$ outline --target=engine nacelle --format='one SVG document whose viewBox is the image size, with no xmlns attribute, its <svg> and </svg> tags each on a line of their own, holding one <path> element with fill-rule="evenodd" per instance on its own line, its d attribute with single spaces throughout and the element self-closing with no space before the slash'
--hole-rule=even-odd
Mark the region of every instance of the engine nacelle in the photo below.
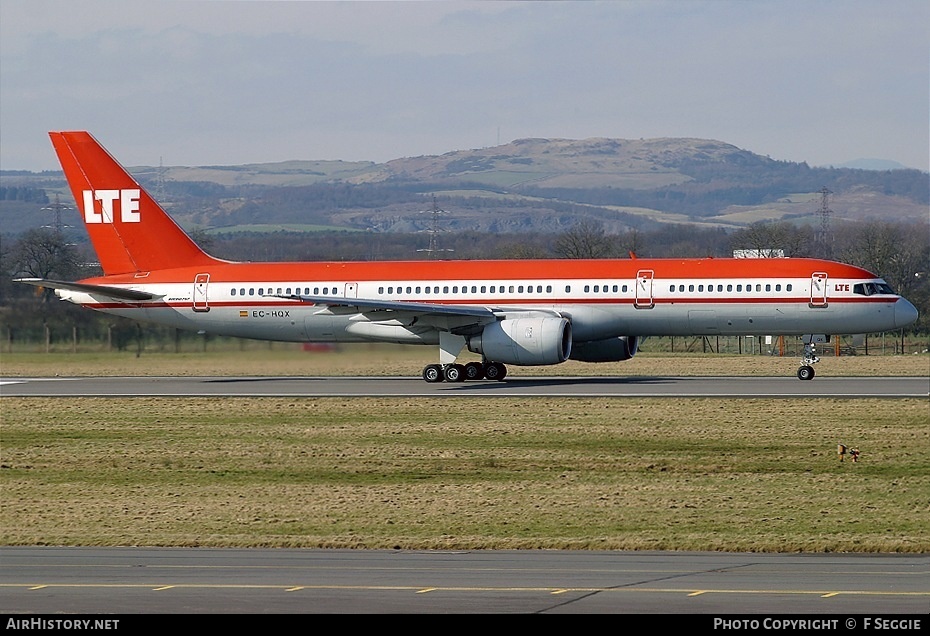
<svg viewBox="0 0 930 636">
<path fill-rule="evenodd" d="M 638 352 L 639 338 L 635 336 L 621 336 L 604 340 L 575 343 L 571 353 L 570 359 L 585 362 L 607 362 L 622 361 L 630 359 Z"/>
<path fill-rule="evenodd" d="M 469 350 L 482 355 L 489 360 L 502 363 L 525 366 L 558 364 L 568 359 L 572 348 L 571 324 L 566 318 L 544 317 L 542 318 L 524 318 L 503 320 L 486 326 L 481 334 L 469 338 L 467 345 Z"/>
</svg>

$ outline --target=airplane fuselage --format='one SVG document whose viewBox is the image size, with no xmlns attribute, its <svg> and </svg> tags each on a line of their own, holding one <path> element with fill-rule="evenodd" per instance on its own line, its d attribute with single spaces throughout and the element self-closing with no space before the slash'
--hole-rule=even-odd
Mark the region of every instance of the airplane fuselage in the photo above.
<svg viewBox="0 0 930 636">
<path fill-rule="evenodd" d="M 879 292 L 884 281 L 849 265 L 810 259 L 632 259 L 585 261 L 431 261 L 386 263 L 294 263 L 272 264 L 231 263 L 200 269 L 167 270 L 138 275 L 95 278 L 83 282 L 102 285 L 110 284 L 155 294 L 156 300 L 119 302 L 93 294 L 60 290 L 60 297 L 96 310 L 178 328 L 246 338 L 301 342 L 352 342 L 375 341 L 428 344 L 438 343 L 436 319 L 419 326 L 413 317 L 393 309 L 360 311 L 351 304 L 354 299 L 440 304 L 456 307 L 491 307 L 502 314 L 536 312 L 567 317 L 571 322 L 573 339 L 577 344 L 620 336 L 870 333 L 894 329 L 911 322 L 913 308 L 896 294 Z M 331 298 L 331 303 L 307 303 L 290 296 Z M 475 277 L 471 270 L 496 271 L 496 276 Z M 867 296 L 864 285 L 877 286 Z"/>
</svg>

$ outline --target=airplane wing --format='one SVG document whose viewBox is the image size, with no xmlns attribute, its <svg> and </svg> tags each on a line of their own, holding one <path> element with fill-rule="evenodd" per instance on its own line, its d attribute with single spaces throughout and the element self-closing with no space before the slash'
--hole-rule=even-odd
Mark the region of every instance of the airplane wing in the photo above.
<svg viewBox="0 0 930 636">
<path fill-rule="evenodd" d="M 147 292 L 118 287 L 46 279 L 34 278 L 20 278 L 13 281 L 51 289 L 62 289 L 106 296 L 120 300 L 138 301 L 155 299 L 161 296 Z"/>
<path fill-rule="evenodd" d="M 430 318 L 441 319 L 462 319 L 451 323 L 440 321 L 435 324 L 441 329 L 440 325 L 456 324 L 460 327 L 467 325 L 483 325 L 503 319 L 521 317 L 564 317 L 561 313 L 551 310 L 530 307 L 508 306 L 486 306 L 419 302 L 325 296 L 299 295 L 274 295 L 278 297 L 331 308 L 343 308 L 360 313 L 366 314 L 380 311 L 411 315 L 418 320 L 424 319 L 430 323 Z"/>
<path fill-rule="evenodd" d="M 327 296 L 288 295 L 276 295 L 277 297 L 330 307 L 337 307 L 356 308 L 360 314 L 372 311 L 392 311 L 417 314 L 421 316 L 455 316 L 476 318 L 483 322 L 493 322 L 500 313 L 499 309 L 493 309 L 489 307 L 398 301 L 390 301 L 374 299 L 350 298 Z"/>
</svg>

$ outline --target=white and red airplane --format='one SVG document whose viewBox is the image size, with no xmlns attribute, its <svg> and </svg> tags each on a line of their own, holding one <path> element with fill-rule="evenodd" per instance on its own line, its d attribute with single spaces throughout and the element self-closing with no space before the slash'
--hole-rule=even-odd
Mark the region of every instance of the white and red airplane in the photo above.
<svg viewBox="0 0 930 636">
<path fill-rule="evenodd" d="M 553 365 L 569 360 L 604 362 L 631 359 L 646 336 L 789 335 L 802 336 L 806 351 L 797 375 L 803 381 L 814 377 L 815 344 L 828 341 L 830 335 L 873 333 L 903 328 L 917 321 L 917 309 L 875 274 L 850 264 L 803 258 L 759 258 L 438 261 L 386 262 L 233 262 L 214 258 L 201 250 L 116 160 L 86 131 L 49 133 L 105 275 L 73 282 L 31 278 L 18 281 L 53 289 L 61 299 L 103 312 L 173 327 L 244 338 L 298 342 L 380 342 L 439 345 L 439 360 L 421 371 L 426 382 L 456 382 L 469 379 L 503 380 L 507 365 Z M 464 349 L 482 355 L 482 361 L 459 365 L 455 360 Z"/>
</svg>

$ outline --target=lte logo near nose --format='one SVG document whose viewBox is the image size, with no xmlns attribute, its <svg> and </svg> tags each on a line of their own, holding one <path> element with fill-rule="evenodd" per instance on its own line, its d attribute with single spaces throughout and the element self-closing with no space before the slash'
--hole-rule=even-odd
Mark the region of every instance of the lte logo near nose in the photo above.
<svg viewBox="0 0 930 636">
<path fill-rule="evenodd" d="M 125 223 L 137 223 L 141 222 L 139 209 L 140 205 L 140 189 L 124 189 L 120 190 L 83 190 L 84 221 L 89 224 L 114 223 L 114 202 L 119 202 L 120 222 Z M 100 201 L 99 212 L 94 201 Z"/>
</svg>

